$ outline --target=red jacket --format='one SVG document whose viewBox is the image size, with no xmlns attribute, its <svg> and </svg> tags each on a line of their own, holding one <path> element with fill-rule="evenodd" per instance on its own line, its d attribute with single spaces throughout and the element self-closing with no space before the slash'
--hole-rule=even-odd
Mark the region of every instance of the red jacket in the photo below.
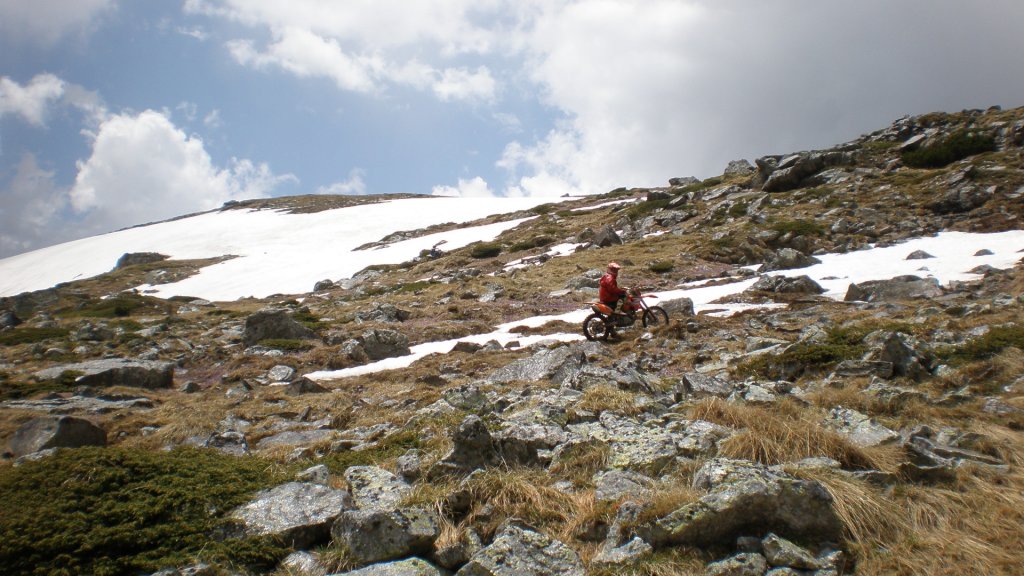
<svg viewBox="0 0 1024 576">
<path fill-rule="evenodd" d="M 606 273 L 600 278 L 599 300 L 607 303 L 614 302 L 626 294 L 626 290 L 618 288 L 616 276 L 610 273 Z"/>
</svg>

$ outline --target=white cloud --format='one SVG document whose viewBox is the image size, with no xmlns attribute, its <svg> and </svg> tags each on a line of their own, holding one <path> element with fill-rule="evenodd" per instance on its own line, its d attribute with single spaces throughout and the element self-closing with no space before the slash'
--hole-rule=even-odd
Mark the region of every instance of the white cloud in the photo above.
<svg viewBox="0 0 1024 576">
<path fill-rule="evenodd" d="M 437 185 L 432 188 L 432 195 L 436 196 L 457 197 L 487 197 L 495 195 L 485 180 L 479 176 L 468 180 L 459 178 L 457 187 Z"/>
<path fill-rule="evenodd" d="M 0 3 L 0 39 L 21 43 L 29 43 L 47 46 L 55 44 L 65 36 L 92 31 L 99 18 L 114 7 L 114 0 L 6 0 Z"/>
<path fill-rule="evenodd" d="M 362 195 L 367 193 L 366 185 L 363 179 L 365 171 L 358 168 L 354 168 L 349 172 L 349 176 L 347 180 L 333 183 L 328 186 L 318 188 L 316 194 L 358 195 Z"/>
<path fill-rule="evenodd" d="M 161 113 L 148 110 L 137 115 L 125 114 L 113 115 L 98 128 L 90 159 L 79 163 L 79 171 L 70 193 L 71 206 L 84 218 L 86 231 L 95 233 L 215 208 L 230 200 L 268 196 L 273 189 L 284 182 L 296 181 L 293 175 L 275 176 L 266 164 L 256 164 L 248 160 L 233 160 L 230 168 L 222 169 L 215 166 L 199 138 L 188 136 Z"/>
<path fill-rule="evenodd" d="M 41 245 L 50 244 L 69 239 L 68 235 L 60 229 L 49 226 L 68 205 L 66 190 L 62 190 L 54 183 L 54 172 L 40 169 L 33 154 L 24 154 L 12 179 L 2 190 L 4 201 L 0 206 L 0 257 L 16 254 Z"/>
<path fill-rule="evenodd" d="M 432 86 L 433 91 L 441 101 L 462 100 L 479 100 L 490 101 L 495 98 L 496 82 L 487 67 L 481 66 L 474 71 L 463 68 L 449 68 L 441 72 L 440 77 Z"/>
<path fill-rule="evenodd" d="M 10 113 L 18 115 L 31 124 L 43 127 L 48 109 L 63 96 L 65 84 L 61 79 L 51 74 L 41 74 L 36 76 L 27 84 L 23 86 L 8 77 L 0 77 L 0 117 Z"/>
</svg>

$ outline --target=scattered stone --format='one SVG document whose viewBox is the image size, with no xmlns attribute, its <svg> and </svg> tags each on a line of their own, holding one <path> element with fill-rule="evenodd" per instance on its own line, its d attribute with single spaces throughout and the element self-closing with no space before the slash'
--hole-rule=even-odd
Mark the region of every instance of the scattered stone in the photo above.
<svg viewBox="0 0 1024 576">
<path fill-rule="evenodd" d="M 897 441 L 900 437 L 898 433 L 885 427 L 866 415 L 851 409 L 838 407 L 831 410 L 825 420 L 826 425 L 834 429 L 858 446 L 869 447 L 892 443 Z"/>
<path fill-rule="evenodd" d="M 152 252 L 143 252 L 139 253 L 125 253 L 118 259 L 113 270 L 118 270 L 129 266 L 159 262 L 170 258 L 168 256 Z"/>
<path fill-rule="evenodd" d="M 871 302 L 926 298 L 930 299 L 942 296 L 943 290 L 935 278 L 922 278 L 911 275 L 902 275 L 887 280 L 869 281 L 859 284 L 851 282 L 844 300 L 849 301 L 862 301 Z"/>
<path fill-rule="evenodd" d="M 774 534 L 769 534 L 762 541 L 762 547 L 764 555 L 770 565 L 774 567 L 788 567 L 803 570 L 817 570 L 825 568 L 813 554 L 791 542 Z"/>
<path fill-rule="evenodd" d="M 624 498 L 643 499 L 651 495 L 656 483 L 652 478 L 635 472 L 620 470 L 610 470 L 596 473 L 593 479 L 595 487 L 595 499 L 600 502 L 614 502 Z"/>
<path fill-rule="evenodd" d="M 592 563 L 597 566 L 606 568 L 630 565 L 653 553 L 653 547 L 638 537 L 635 537 L 623 545 L 615 547 L 602 546 L 594 557 Z"/>
<path fill-rule="evenodd" d="M 716 377 L 696 372 L 685 373 L 682 380 L 687 393 L 691 394 L 698 397 L 715 396 L 725 398 L 729 396 L 735 389 L 732 384 Z"/>
<path fill-rule="evenodd" d="M 360 312 L 356 314 L 357 321 L 364 322 L 375 322 L 396 323 L 403 322 L 409 319 L 410 315 L 409 311 L 400 309 L 391 304 L 385 303 L 374 303 L 370 310 Z"/>
<path fill-rule="evenodd" d="M 263 309 L 246 318 L 243 333 L 243 342 L 246 347 L 252 346 L 264 340 L 271 339 L 318 339 L 316 333 L 291 318 L 287 310 L 281 309 Z"/>
<path fill-rule="evenodd" d="M 228 517 L 241 523 L 244 535 L 257 536 L 273 535 L 280 538 L 289 545 L 301 549 L 326 541 L 332 522 L 344 511 L 352 508 L 352 500 L 347 492 L 318 484 L 297 482 L 290 482 L 260 493 L 250 502 L 232 511 Z"/>
<path fill-rule="evenodd" d="M 705 573 L 706 576 L 764 576 L 768 569 L 768 563 L 763 555 L 756 553 L 751 553 L 743 552 L 726 559 L 711 563 L 706 566 Z"/>
<path fill-rule="evenodd" d="M 363 564 L 393 560 L 429 553 L 440 532 L 436 511 L 410 508 L 388 510 L 372 509 L 344 510 L 331 527 L 331 535 L 335 542 L 347 549 L 354 559 Z"/>
<path fill-rule="evenodd" d="M 285 395 L 294 396 L 308 394 L 328 393 L 330 391 L 307 377 L 303 376 L 288 383 L 285 387 Z"/>
<path fill-rule="evenodd" d="M 815 257 L 806 255 L 799 251 L 792 248 L 782 248 L 771 256 L 770 260 L 758 268 L 758 273 L 763 273 L 771 271 L 785 270 L 802 268 L 821 263 L 821 261 Z"/>
<path fill-rule="evenodd" d="M 243 433 L 236 431 L 225 431 L 223 432 L 211 434 L 209 438 L 202 444 L 203 447 L 215 449 L 234 456 L 244 456 L 250 453 L 249 447 L 246 439 Z"/>
<path fill-rule="evenodd" d="M 75 448 L 85 446 L 106 446 L 106 432 L 100 427 L 86 419 L 70 416 L 46 416 L 32 419 L 20 426 L 15 432 L 9 443 L 9 452 L 17 457 L 52 448 Z"/>
<path fill-rule="evenodd" d="M 512 524 L 506 524 L 499 532 L 491 544 L 473 556 L 470 561 L 457 572 L 455 576 L 550 576 L 556 574 L 562 576 L 584 576 L 585 572 L 583 565 L 576 553 L 566 545 L 543 534 Z"/>
<path fill-rule="evenodd" d="M 355 570 L 335 575 L 336 576 L 447 576 L 448 573 L 439 569 L 428 562 L 419 558 L 411 558 L 392 562 L 376 564 Z"/>
<path fill-rule="evenodd" d="M 922 250 L 916 250 L 908 255 L 905 259 L 910 260 L 931 259 L 936 257 Z"/>
<path fill-rule="evenodd" d="M 375 466 L 352 466 L 347 469 L 344 474 L 354 501 L 357 508 L 363 510 L 390 510 L 397 509 L 403 500 L 411 491 L 411 486 L 386 470 Z"/>
<path fill-rule="evenodd" d="M 277 365 L 270 369 L 267 374 L 267 379 L 272 382 L 289 382 L 293 380 L 296 374 L 296 370 L 290 366 L 284 365 Z"/>
<path fill-rule="evenodd" d="M 708 462 L 696 473 L 693 483 L 695 488 L 709 490 L 697 501 L 686 505 L 668 515 L 638 527 L 637 532 L 644 540 L 656 545 L 693 545 L 705 547 L 730 545 L 739 535 L 772 532 L 793 538 L 812 537 L 820 540 L 839 541 L 843 526 L 833 508 L 831 495 L 819 482 L 802 480 L 751 462 L 718 458 Z"/>
<path fill-rule="evenodd" d="M 411 354 L 408 337 L 394 330 L 379 329 L 365 331 L 359 338 L 359 343 L 367 358 L 372 361 L 393 357 L 397 357 Z"/>
<path fill-rule="evenodd" d="M 58 366 L 35 372 L 34 377 L 39 380 L 51 380 L 59 378 L 66 372 L 78 374 L 75 380 L 76 385 L 95 387 L 109 387 L 116 386 L 137 387 L 149 389 L 168 388 L 173 385 L 174 364 L 169 362 L 124 359 L 119 357 Z"/>
</svg>

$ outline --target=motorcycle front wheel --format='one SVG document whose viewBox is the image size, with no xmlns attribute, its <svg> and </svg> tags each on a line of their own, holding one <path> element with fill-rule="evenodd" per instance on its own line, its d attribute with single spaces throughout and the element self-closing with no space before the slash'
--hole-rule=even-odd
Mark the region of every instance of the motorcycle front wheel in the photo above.
<svg viewBox="0 0 1024 576">
<path fill-rule="evenodd" d="M 609 336 L 609 331 L 604 319 L 601 315 L 595 313 L 588 316 L 583 323 L 583 332 L 586 339 L 591 341 L 600 340 L 607 340 Z"/>
<path fill-rule="evenodd" d="M 666 311 L 659 306 L 652 306 L 643 312 L 642 323 L 645 328 L 663 326 L 668 324 L 668 315 Z"/>
</svg>

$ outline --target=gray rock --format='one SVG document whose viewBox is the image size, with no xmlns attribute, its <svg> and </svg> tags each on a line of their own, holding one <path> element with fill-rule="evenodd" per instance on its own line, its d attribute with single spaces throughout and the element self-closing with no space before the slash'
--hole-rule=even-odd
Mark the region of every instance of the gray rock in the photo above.
<svg viewBox="0 0 1024 576">
<path fill-rule="evenodd" d="M 52 448 L 75 448 L 85 446 L 106 446 L 106 432 L 100 427 L 88 420 L 70 416 L 46 416 L 32 419 L 22 425 L 16 430 L 9 443 L 9 451 L 17 457 Z"/>
<path fill-rule="evenodd" d="M 124 253 L 117 261 L 114 268 L 116 270 L 124 268 L 128 266 L 158 262 L 168 259 L 168 256 L 152 252 L 143 252 L 139 253 Z"/>
<path fill-rule="evenodd" d="M 21 321 L 13 311 L 7 310 L 0 310 L 0 331 L 15 327 L 21 323 Z"/>
<path fill-rule="evenodd" d="M 249 447 L 246 439 L 243 433 L 236 431 L 227 431 L 213 434 L 203 443 L 203 447 L 215 449 L 222 452 L 236 456 L 243 456 L 250 453 Z"/>
<path fill-rule="evenodd" d="M 329 279 L 325 279 L 315 283 L 313 290 L 315 292 L 319 292 L 329 290 L 335 287 L 335 283 Z"/>
<path fill-rule="evenodd" d="M 330 530 L 333 540 L 346 549 L 357 562 L 366 564 L 394 560 L 411 556 L 428 554 L 440 532 L 437 515 L 435 511 L 413 508 L 391 510 L 373 509 L 343 511 Z"/>
<path fill-rule="evenodd" d="M 165 568 L 154 573 L 150 576 L 217 576 L 221 571 L 217 568 L 208 564 L 200 562 L 187 567 L 173 568 Z"/>
<path fill-rule="evenodd" d="M 456 540 L 440 546 L 435 543 L 433 558 L 442 567 L 455 570 L 465 564 L 476 554 L 484 548 L 479 536 L 472 529 L 462 530 Z"/>
<path fill-rule="evenodd" d="M 561 383 L 581 369 L 587 360 L 587 348 L 576 345 L 541 350 L 530 357 L 515 361 L 497 370 L 486 379 L 490 382 L 499 384 L 517 381 L 526 381 L 533 382 L 545 380 Z"/>
<path fill-rule="evenodd" d="M 403 322 L 409 319 L 410 315 L 409 311 L 400 309 L 391 304 L 385 303 L 374 303 L 370 310 L 360 312 L 356 314 L 357 321 L 367 322 L 374 321 L 379 322 L 394 323 Z"/>
<path fill-rule="evenodd" d="M 898 433 L 883 426 L 868 416 L 851 409 L 838 407 L 830 410 L 825 420 L 825 425 L 840 433 L 856 445 L 866 447 L 877 446 L 895 442 L 901 437 Z"/>
<path fill-rule="evenodd" d="M 296 370 L 290 366 L 284 365 L 277 365 L 270 369 L 267 374 L 267 380 L 274 382 L 289 382 L 293 380 L 296 374 Z"/>
<path fill-rule="evenodd" d="M 328 571 L 327 567 L 322 564 L 317 556 L 307 551 L 299 551 L 289 554 L 280 564 L 280 568 L 286 570 L 289 575 L 300 576 L 326 576 Z"/>
<path fill-rule="evenodd" d="M 813 256 L 806 255 L 799 251 L 792 248 L 783 248 L 772 255 L 769 261 L 757 269 L 759 273 L 773 271 L 795 269 L 807 267 L 822 262 Z"/>
<path fill-rule="evenodd" d="M 439 569 L 428 562 L 418 558 L 410 558 L 408 559 L 385 563 L 376 564 L 333 576 L 446 576 L 450 573 Z"/>
<path fill-rule="evenodd" d="M 374 361 L 386 358 L 402 356 L 410 354 L 409 341 L 405 335 L 393 330 L 376 329 L 364 332 L 359 338 L 359 343 L 369 360 Z"/>
<path fill-rule="evenodd" d="M 492 437 L 483 421 L 477 415 L 469 415 L 452 434 L 453 447 L 449 453 L 431 467 L 428 473 L 428 479 L 435 479 L 450 475 L 466 475 L 477 469 L 503 464 L 511 465 L 537 463 L 536 449 L 523 442 L 510 439 L 499 441 Z"/>
<path fill-rule="evenodd" d="M 36 372 L 34 378 L 41 380 L 50 380 L 58 378 L 66 372 L 80 373 L 75 380 L 76 385 L 96 387 L 107 387 L 116 386 L 139 387 L 148 389 L 167 388 L 173 386 L 174 363 L 166 362 L 115 358 L 88 361 L 80 363 L 57 366 Z"/>
<path fill-rule="evenodd" d="M 911 461 L 900 466 L 900 474 L 916 480 L 931 481 L 948 481 L 955 478 L 957 468 L 968 465 L 1003 474 L 1008 472 L 1009 468 L 1005 462 L 995 457 L 982 453 L 977 449 L 983 440 L 978 435 L 961 433 L 953 429 L 935 430 L 928 426 L 920 426 L 906 433 L 902 445 L 911 457 Z"/>
<path fill-rule="evenodd" d="M 935 367 L 935 357 L 929 348 L 911 336 L 897 332 L 880 331 L 865 336 L 865 343 L 871 348 L 864 360 L 875 362 L 884 362 L 892 364 L 894 376 L 905 376 L 917 381 L 927 378 Z"/>
<path fill-rule="evenodd" d="M 656 484 L 652 478 L 635 472 L 620 470 L 610 470 L 596 473 L 593 479 L 595 486 L 595 499 L 600 502 L 614 502 L 624 498 L 643 499 L 651 495 Z"/>
<path fill-rule="evenodd" d="M 723 173 L 726 176 L 739 175 L 741 176 L 753 174 L 755 170 L 754 166 L 750 164 L 750 162 L 745 159 L 741 159 L 729 162 Z"/>
<path fill-rule="evenodd" d="M 331 473 L 326 465 L 320 464 L 306 469 L 300 472 L 296 476 L 296 480 L 300 482 L 306 482 L 328 486 L 330 485 Z"/>
<path fill-rule="evenodd" d="M 328 440 L 337 433 L 332 430 L 319 430 L 289 430 L 260 439 L 256 445 L 258 449 L 264 449 L 282 446 L 301 446 L 310 445 Z"/>
<path fill-rule="evenodd" d="M 965 183 L 946 192 L 936 201 L 927 206 L 937 214 L 955 214 L 968 212 L 983 205 L 994 196 L 999 187 L 995 186 L 982 187 L 972 183 Z"/>
<path fill-rule="evenodd" d="M 763 552 L 770 565 L 774 567 L 788 567 L 803 570 L 816 570 L 825 568 L 812 553 L 791 542 L 774 534 L 769 534 L 762 541 Z"/>
<path fill-rule="evenodd" d="M 614 245 L 619 245 L 623 243 L 621 238 L 612 226 L 608 225 L 603 227 L 595 232 L 591 242 L 600 247 L 606 247 Z"/>
<path fill-rule="evenodd" d="M 402 501 L 411 491 L 411 486 L 387 470 L 374 466 L 354 466 L 347 468 L 344 474 L 357 509 L 391 510 L 399 508 Z"/>
<path fill-rule="evenodd" d="M 735 389 L 732 384 L 716 377 L 696 372 L 691 372 L 683 375 L 682 381 L 685 387 L 687 393 L 691 394 L 698 397 L 715 396 L 724 398 L 729 396 Z"/>
<path fill-rule="evenodd" d="M 910 253 L 905 259 L 910 260 L 931 259 L 936 257 L 922 250 L 917 250 Z"/>
<path fill-rule="evenodd" d="M 669 316 L 670 320 L 674 318 L 691 317 L 695 315 L 695 310 L 693 300 L 687 296 L 666 301 L 656 303 L 663 308 Z"/>
<path fill-rule="evenodd" d="M 270 339 L 318 339 L 316 333 L 291 318 L 286 309 L 263 309 L 246 318 L 243 333 L 243 342 L 246 347 L 252 346 L 263 340 Z"/>
<path fill-rule="evenodd" d="M 491 544 L 473 556 L 470 561 L 457 572 L 455 576 L 549 576 L 553 575 L 568 576 L 584 576 L 585 570 L 577 554 L 569 547 L 540 533 L 508 523 L 499 533 Z"/>
<path fill-rule="evenodd" d="M 260 493 L 250 502 L 232 511 L 228 517 L 241 523 L 244 534 L 257 536 L 272 535 L 280 538 L 291 546 L 303 548 L 322 542 L 327 539 L 332 522 L 344 511 L 352 508 L 352 500 L 347 492 L 330 488 L 319 484 L 291 482 Z"/>
<path fill-rule="evenodd" d="M 294 396 L 310 394 L 326 393 L 330 391 L 316 382 L 304 376 L 288 383 L 284 388 L 285 395 Z"/>
<path fill-rule="evenodd" d="M 764 576 L 768 569 L 768 564 L 765 558 L 761 554 L 755 553 L 739 553 L 729 558 L 715 562 L 710 563 L 706 566 L 705 573 L 706 576 Z"/>
<path fill-rule="evenodd" d="M 734 434 L 733 430 L 723 426 L 701 420 L 683 422 L 683 428 L 680 433 L 676 434 L 677 442 L 677 447 L 681 455 L 688 457 L 697 457 L 713 453 L 717 448 L 718 443 Z"/>
<path fill-rule="evenodd" d="M 607 541 L 599 550 L 592 560 L 592 564 L 601 567 L 610 568 L 632 564 L 652 554 L 654 548 L 639 537 L 635 537 L 628 542 L 620 546 L 613 547 L 607 546 Z"/>
<path fill-rule="evenodd" d="M 697 178 L 692 176 L 686 177 L 674 177 L 669 179 L 669 185 L 675 187 L 686 186 L 695 184 L 699 184 L 701 180 Z"/>
<path fill-rule="evenodd" d="M 796 478 L 751 462 L 718 458 L 709 461 L 694 476 L 694 487 L 709 491 L 697 501 L 686 505 L 668 515 L 637 527 L 637 534 L 654 545 L 730 546 L 739 535 L 772 532 L 795 538 L 812 537 L 821 540 L 839 541 L 843 526 L 833 508 L 831 495 L 820 483 Z"/>
<path fill-rule="evenodd" d="M 411 449 L 398 458 L 396 462 L 396 471 L 399 477 L 408 482 L 413 482 L 419 479 L 423 471 L 423 464 L 420 451 L 416 449 Z"/>
<path fill-rule="evenodd" d="M 778 293 L 805 294 L 821 294 L 825 292 L 825 289 L 807 275 L 802 275 L 798 277 L 776 276 L 764 275 L 748 290 Z"/>
<path fill-rule="evenodd" d="M 922 278 L 911 275 L 905 275 L 886 280 L 869 281 L 858 284 L 851 283 L 844 298 L 845 301 L 859 301 L 874 302 L 906 299 L 935 298 L 943 294 L 943 290 L 935 278 Z"/>
</svg>

